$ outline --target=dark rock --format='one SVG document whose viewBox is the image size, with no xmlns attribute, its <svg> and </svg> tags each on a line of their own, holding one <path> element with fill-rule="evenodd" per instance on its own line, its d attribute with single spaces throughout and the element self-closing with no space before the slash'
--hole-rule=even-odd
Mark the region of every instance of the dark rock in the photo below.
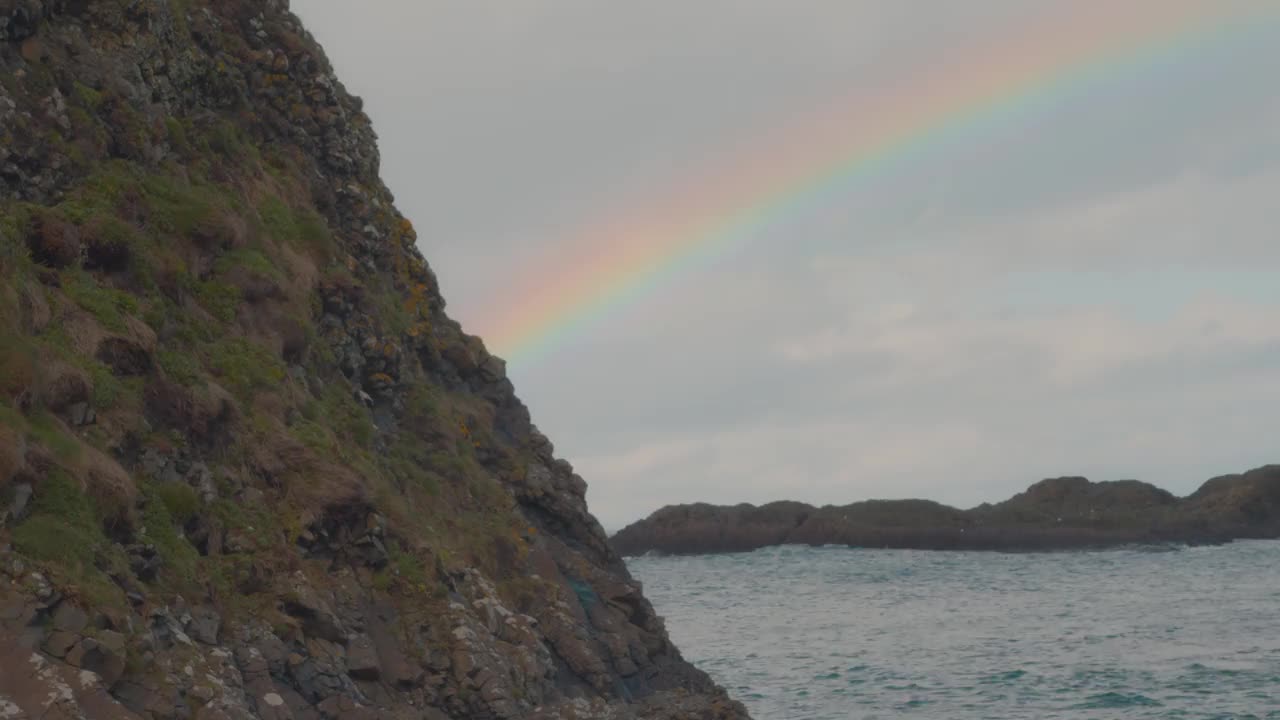
<svg viewBox="0 0 1280 720">
<path fill-rule="evenodd" d="M 0 41 L 21 42 L 35 35 L 44 14 L 43 4 L 37 0 L 17 0 L 12 5 L 7 17 L 0 15 Z"/>
<path fill-rule="evenodd" d="M 194 639 L 207 645 L 217 645 L 222 621 L 220 615 L 214 610 L 210 608 L 196 608 L 191 611 L 191 620 L 186 625 L 186 631 Z"/>
<path fill-rule="evenodd" d="M 64 601 L 58 606 L 54 612 L 52 620 L 53 627 L 57 630 L 75 634 L 82 633 L 88 625 L 89 619 L 87 614 L 79 608 Z"/>
<path fill-rule="evenodd" d="M 347 646 L 347 669 L 352 678 L 364 681 L 377 681 L 381 675 L 380 663 L 372 642 L 367 636 L 359 635 L 350 640 Z"/>
<path fill-rule="evenodd" d="M 126 547 L 131 572 L 142 582 L 149 582 L 154 581 L 163 565 L 163 560 L 153 545 L 145 545 L 139 544 Z"/>
<path fill-rule="evenodd" d="M 1131 480 L 1094 483 L 1078 476 L 1046 479 L 1004 502 L 962 510 L 923 500 L 867 501 L 844 506 L 813 507 L 797 503 L 726 506 L 696 505 L 668 506 L 618 532 L 611 540 L 621 554 L 738 552 L 784 543 L 873 547 L 1023 551 L 1115 546 L 1146 543 L 1217 543 L 1239 538 L 1280 538 L 1280 466 L 1266 466 L 1243 474 L 1212 479 L 1193 495 L 1182 499 L 1151 485 Z"/>
<path fill-rule="evenodd" d="M 98 346 L 96 358 L 111 368 L 112 372 L 121 376 L 139 376 L 147 374 L 152 369 L 152 356 L 149 348 L 130 338 L 119 336 L 105 338 Z"/>
<path fill-rule="evenodd" d="M 64 658 L 80 640 L 79 636 L 73 633 L 62 631 L 55 631 L 46 638 L 43 648 L 46 652 L 55 657 L 60 658 Z"/>
<path fill-rule="evenodd" d="M 10 504 L 8 511 L 8 517 L 13 522 L 19 522 L 25 518 L 29 503 L 33 494 L 32 486 L 28 483 L 17 483 L 12 486 Z"/>
<path fill-rule="evenodd" d="M 104 685 L 109 688 L 113 687 L 125 674 L 127 667 L 127 659 L 123 653 L 104 648 L 100 646 L 87 652 L 82 661 L 82 667 L 100 676 Z"/>
<path fill-rule="evenodd" d="M 93 425 L 96 421 L 96 413 L 90 405 L 86 402 L 78 402 L 66 409 L 73 424 L 77 426 Z"/>
</svg>

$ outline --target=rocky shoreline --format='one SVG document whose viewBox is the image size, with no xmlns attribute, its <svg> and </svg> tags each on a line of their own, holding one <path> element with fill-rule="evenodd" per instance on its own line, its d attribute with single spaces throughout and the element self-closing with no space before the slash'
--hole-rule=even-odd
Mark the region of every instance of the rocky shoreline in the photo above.
<svg viewBox="0 0 1280 720">
<path fill-rule="evenodd" d="M 1132 480 L 1095 483 L 1079 476 L 1046 479 L 1004 502 L 963 510 L 924 500 L 872 500 L 841 506 L 817 507 L 787 500 L 763 505 L 718 506 L 702 504 L 668 506 L 614 534 L 612 544 L 622 555 L 743 552 L 780 544 L 843 545 L 854 547 L 950 550 L 1033 551 L 1098 548 L 1157 543 L 1217 544 L 1239 539 L 1280 538 L 1280 465 L 1270 465 L 1239 474 L 1213 478 L 1188 497 L 1179 498 L 1153 485 Z"/>
</svg>

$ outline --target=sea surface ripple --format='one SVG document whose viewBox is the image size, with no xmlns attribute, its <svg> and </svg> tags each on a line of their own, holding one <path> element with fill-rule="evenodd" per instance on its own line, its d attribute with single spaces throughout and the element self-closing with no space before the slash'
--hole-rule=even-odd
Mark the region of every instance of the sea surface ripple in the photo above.
<svg viewBox="0 0 1280 720">
<path fill-rule="evenodd" d="M 1280 542 L 1242 542 L 1220 547 L 1127 549 L 1098 552 L 1012 554 L 777 547 L 744 554 L 629 558 L 628 565 L 667 624 L 670 635 L 685 655 L 745 703 L 757 720 L 835 720 L 888 718 L 1011 719 L 1153 718 L 1168 719 L 1251 718 L 1280 720 Z"/>
</svg>

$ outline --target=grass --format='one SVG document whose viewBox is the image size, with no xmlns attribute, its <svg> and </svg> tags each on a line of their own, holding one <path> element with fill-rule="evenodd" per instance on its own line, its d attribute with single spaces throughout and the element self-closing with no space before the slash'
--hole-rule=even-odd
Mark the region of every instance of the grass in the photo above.
<svg viewBox="0 0 1280 720">
<path fill-rule="evenodd" d="M 30 436 L 52 452 L 56 458 L 66 461 L 72 461 L 79 458 L 82 450 L 79 442 L 65 431 L 53 415 L 43 410 L 38 410 L 28 417 L 28 429 Z"/>
<path fill-rule="evenodd" d="M 224 274 L 235 268 L 244 268 L 263 276 L 278 281 L 284 281 L 284 275 L 263 253 L 257 250 L 245 248 L 234 250 L 223 255 L 216 261 L 214 268 L 218 274 Z"/>
<path fill-rule="evenodd" d="M 317 421 L 326 421 L 341 441 L 351 442 L 361 448 L 367 448 L 372 442 L 376 429 L 367 410 L 354 400 L 348 387 L 343 382 L 331 382 L 326 386 L 320 399 L 309 403 L 303 409 L 304 416 Z"/>
<path fill-rule="evenodd" d="M 199 283 L 196 287 L 195 293 L 198 301 L 212 316 L 224 323 L 229 323 L 235 320 L 238 308 L 241 302 L 241 291 L 236 287 L 215 281 L 205 281 Z"/>
<path fill-rule="evenodd" d="M 213 344 L 208 350 L 209 366 L 240 399 L 247 406 L 255 392 L 272 389 L 285 379 L 286 373 L 283 363 L 266 349 L 243 338 L 229 338 Z"/>
<path fill-rule="evenodd" d="M 194 489 L 185 484 L 172 482 L 159 484 L 155 487 L 156 495 L 164 505 L 171 518 L 183 526 L 199 514 L 201 507 L 201 502 Z"/>
<path fill-rule="evenodd" d="M 260 203 L 257 210 L 264 231 L 278 241 L 302 247 L 320 260 L 321 265 L 325 264 L 332 258 L 334 251 L 333 239 L 327 223 L 319 214 L 310 209 L 298 210 L 292 208 L 277 196 L 271 195 Z"/>
<path fill-rule="evenodd" d="M 114 332 L 126 332 L 125 316 L 137 314 L 139 307 L 136 296 L 102 285 L 86 272 L 76 271 L 63 274 L 63 291 L 78 305 L 96 318 L 104 328 Z"/>
<path fill-rule="evenodd" d="M 181 587 L 189 587 L 196 581 L 199 555 L 196 550 L 177 529 L 174 516 L 169 509 L 170 500 L 185 510 L 185 500 L 180 499 L 167 488 L 152 482 L 142 488 L 146 501 L 142 514 L 143 532 L 148 542 L 152 544 L 163 561 L 162 577 Z"/>
<path fill-rule="evenodd" d="M 103 535 L 101 514 L 76 481 L 61 471 L 53 471 L 38 485 L 34 494 L 29 517 L 13 529 L 12 539 L 15 548 L 26 557 L 48 564 L 64 572 L 80 589 L 85 596 L 102 607 L 119 606 L 123 600 L 122 594 L 99 567 L 118 568 L 126 564 L 122 552 Z"/>
<path fill-rule="evenodd" d="M 202 371 L 195 357 L 189 351 L 179 348 L 165 348 L 157 351 L 156 356 L 157 362 L 168 378 L 186 387 L 194 386 L 198 382 Z"/>
</svg>

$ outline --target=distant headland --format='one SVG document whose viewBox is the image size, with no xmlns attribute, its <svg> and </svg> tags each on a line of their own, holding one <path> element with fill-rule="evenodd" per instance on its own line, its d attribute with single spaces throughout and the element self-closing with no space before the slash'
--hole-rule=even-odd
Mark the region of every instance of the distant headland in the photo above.
<svg viewBox="0 0 1280 720">
<path fill-rule="evenodd" d="M 1133 480 L 1094 482 L 1080 476 L 1044 479 L 1006 501 L 963 510 L 926 500 L 870 500 L 847 505 L 816 507 L 800 502 L 782 501 L 761 505 L 716 506 L 703 503 L 667 506 L 617 532 L 611 539 L 616 551 L 629 557 L 647 553 L 688 554 L 743 552 L 780 544 L 843 545 L 854 547 L 946 550 L 1030 551 L 1097 548 L 1156 543 L 1217 544 L 1239 539 L 1280 538 L 1280 465 L 1268 465 L 1241 474 L 1214 477 L 1184 499 L 1150 484 Z"/>
</svg>

